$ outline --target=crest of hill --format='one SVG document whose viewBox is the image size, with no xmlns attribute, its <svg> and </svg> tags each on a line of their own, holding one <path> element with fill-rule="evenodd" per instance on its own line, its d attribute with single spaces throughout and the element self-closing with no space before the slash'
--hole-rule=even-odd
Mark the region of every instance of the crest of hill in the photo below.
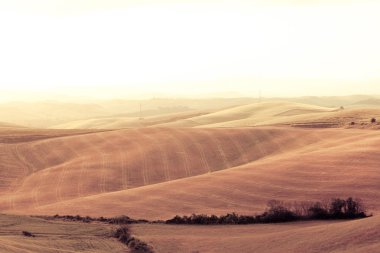
<svg viewBox="0 0 380 253">
<path fill-rule="evenodd" d="M 261 104 L 266 104 L 267 108 L 258 105 L 259 98 L 221 98 L 187 99 L 161 99 L 139 100 L 92 100 L 77 102 L 61 102 L 55 101 L 33 102 L 12 102 L 0 105 L 0 117 L 3 121 L 14 124 L 37 128 L 75 128 L 114 129 L 129 127 L 154 126 L 162 125 L 167 126 L 240 126 L 246 126 L 274 124 L 280 124 L 299 120 L 303 122 L 307 115 L 315 117 L 316 112 L 333 111 L 341 106 L 348 107 L 378 107 L 378 98 L 374 96 L 348 96 L 344 97 L 309 97 L 278 99 L 269 98 L 263 99 Z M 140 120 L 141 116 L 145 120 Z"/>
<path fill-rule="evenodd" d="M 310 115 L 321 114 L 329 112 L 336 111 L 336 109 L 305 104 L 280 101 L 272 101 L 268 102 L 256 103 L 239 106 L 195 117 L 170 123 L 163 124 L 163 126 L 180 127 L 224 127 L 247 126 L 253 126 L 275 124 L 291 123 L 301 118 L 308 118 Z"/>
<path fill-rule="evenodd" d="M 118 116 L 95 118 L 91 119 L 81 120 L 75 121 L 53 126 L 50 128 L 57 129 L 112 129 L 133 128 L 153 126 L 177 121 L 202 115 L 209 113 L 209 111 L 193 110 L 189 110 L 189 111 L 173 113 L 144 117 L 132 117 Z"/>
<path fill-rule="evenodd" d="M 0 104 L 0 118 L 4 121 L 25 126 L 39 128 L 47 128 L 76 121 L 88 120 L 106 118 L 133 118 L 140 115 L 140 104 L 142 107 L 142 116 L 146 117 L 183 112 L 185 113 L 191 110 L 214 110 L 255 102 L 254 98 L 217 98 L 213 99 L 160 99 L 138 100 L 95 100 L 71 102 L 57 101 L 27 102 L 12 102 Z"/>
<path fill-rule="evenodd" d="M 272 125 L 285 125 L 311 127 L 315 128 L 338 127 L 351 127 L 351 122 L 358 123 L 354 127 L 373 128 L 378 126 L 369 123 L 372 118 L 380 118 L 380 107 L 351 106 L 346 108 L 330 108 L 296 103 L 277 101 L 279 102 L 266 102 L 240 106 L 203 115 L 174 122 L 162 124 L 157 126 L 182 127 L 240 127 Z"/>
<path fill-rule="evenodd" d="M 165 127 L 233 127 L 291 123 L 304 118 L 308 118 L 317 113 L 321 113 L 336 111 L 336 109 L 298 103 L 279 101 L 269 101 L 271 102 L 252 103 L 244 105 L 234 106 L 225 109 L 203 110 L 192 110 L 188 111 L 141 118 L 135 117 L 112 117 L 82 120 L 76 121 L 54 126 L 54 128 L 69 129 L 67 128 L 92 129 L 116 129 L 132 127 L 154 126 Z"/>
</svg>

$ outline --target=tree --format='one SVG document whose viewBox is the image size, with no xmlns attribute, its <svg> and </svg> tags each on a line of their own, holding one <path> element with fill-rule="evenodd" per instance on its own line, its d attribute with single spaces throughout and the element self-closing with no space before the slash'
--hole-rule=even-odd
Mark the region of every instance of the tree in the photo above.
<svg viewBox="0 0 380 253">
<path fill-rule="evenodd" d="M 371 121 L 371 123 L 376 123 L 376 118 L 372 118 Z"/>
<path fill-rule="evenodd" d="M 315 202 L 313 206 L 310 207 L 308 211 L 309 211 L 309 217 L 313 219 L 324 219 L 328 218 L 329 215 L 327 210 L 324 208 L 320 202 Z"/>
<path fill-rule="evenodd" d="M 356 201 L 354 201 L 351 197 L 346 200 L 346 206 L 345 204 L 344 211 L 345 215 L 349 216 L 350 217 L 354 217 L 358 212 L 358 205 Z"/>
<path fill-rule="evenodd" d="M 268 208 L 266 213 L 264 213 L 263 217 L 266 222 L 280 222 L 293 221 L 298 219 L 298 218 L 295 213 L 290 210 L 286 207 L 285 208 L 285 203 L 284 203 L 280 201 L 272 200 L 267 203 Z"/>
<path fill-rule="evenodd" d="M 337 199 L 333 199 L 330 204 L 330 213 L 334 218 L 338 218 L 343 216 L 343 207 L 344 209 L 346 205 L 346 201 L 338 198 Z"/>
</svg>

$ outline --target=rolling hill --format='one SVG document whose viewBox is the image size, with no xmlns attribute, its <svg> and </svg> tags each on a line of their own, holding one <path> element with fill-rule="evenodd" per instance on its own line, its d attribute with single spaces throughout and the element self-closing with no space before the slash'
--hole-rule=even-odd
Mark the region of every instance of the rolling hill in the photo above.
<svg viewBox="0 0 380 253">
<path fill-rule="evenodd" d="M 372 117 L 380 118 L 380 108 L 375 106 L 363 107 L 351 106 L 344 108 L 335 108 L 323 107 L 306 104 L 282 101 L 267 101 L 269 102 L 254 103 L 213 110 L 195 110 L 144 117 L 127 117 L 117 116 L 86 119 L 70 122 L 50 127 L 57 129 L 115 129 L 128 128 L 151 127 L 169 127 L 173 128 L 190 127 L 214 128 L 219 127 L 236 127 L 286 125 L 314 127 L 351 127 L 351 122 L 367 125 Z"/>
<path fill-rule="evenodd" d="M 256 126 L 261 125 L 288 124 L 307 118 L 307 119 L 319 117 L 329 112 L 337 111 L 337 109 L 316 106 L 289 102 L 275 101 L 267 102 L 255 103 L 226 109 L 192 118 L 164 124 L 165 126 L 178 127 L 221 127 Z"/>
<path fill-rule="evenodd" d="M 64 125 L 73 122 L 83 121 L 83 122 L 95 120 L 95 122 L 108 119 L 108 124 L 118 119 L 128 119 L 139 118 L 141 108 L 141 116 L 145 118 L 168 114 L 182 113 L 201 111 L 212 111 L 239 105 L 242 105 L 255 102 L 258 99 L 248 98 L 233 98 L 187 99 L 161 99 L 156 98 L 144 100 L 127 100 L 123 99 L 103 100 L 85 100 L 78 102 L 77 100 L 73 101 L 54 101 L 16 102 L 0 103 L 0 120 L 19 125 L 36 128 L 52 128 L 55 126 Z M 96 128 L 96 124 L 90 128 Z"/>
<path fill-rule="evenodd" d="M 380 109 L 375 106 L 352 105 L 341 109 L 283 101 L 266 101 L 259 103 L 246 103 L 219 108 L 197 109 L 146 116 L 141 119 L 130 112 L 123 114 L 64 120 L 54 129 L 27 128 L 0 122 L 0 213 L 21 215 L 62 214 L 100 216 L 110 217 L 121 215 L 150 220 L 169 219 L 176 215 L 205 214 L 225 214 L 229 212 L 252 215 L 263 211 L 268 201 L 274 199 L 286 201 L 317 201 L 331 198 L 352 196 L 362 199 L 368 211 L 375 215 L 368 219 L 343 222 L 305 222 L 276 225 L 229 226 L 203 227 L 142 224 L 132 226 L 133 233 L 154 247 L 157 252 L 250 252 L 257 250 L 270 253 L 281 252 L 375 252 L 379 246 L 380 177 L 379 124 L 368 123 L 372 117 L 380 118 Z M 127 250 L 106 236 L 109 227 L 100 227 L 96 224 L 89 225 L 56 223 L 23 216 L 1 215 L 0 220 L 0 252 L 107 252 L 112 248 L 117 252 Z M 42 237 L 20 239 L 19 229 L 32 229 Z M 124 105 L 115 103 L 112 108 Z M 71 236 L 68 230 L 75 231 Z"/>
<path fill-rule="evenodd" d="M 209 112 L 207 111 L 201 111 L 191 110 L 187 112 L 172 113 L 160 115 L 144 117 L 128 117 L 118 116 L 97 118 L 82 120 L 75 121 L 53 126 L 50 128 L 55 129 L 111 129 L 132 128 L 146 127 L 173 122 L 206 114 Z"/>
<path fill-rule="evenodd" d="M 246 213 L 261 211 L 269 199 L 292 200 L 316 200 L 323 198 L 352 195 L 363 199 L 374 212 L 380 208 L 378 179 L 379 152 L 377 148 L 380 138 L 376 131 L 351 129 L 304 129 L 284 127 L 262 127 L 258 128 L 194 129 L 152 128 L 132 129 L 69 135 L 23 142 L 8 143 L 0 145 L 1 165 L 1 191 L 0 204 L 3 212 L 30 214 L 34 213 L 55 214 L 77 214 L 97 216 L 111 216 L 125 214 L 138 218 L 169 218 L 175 214 L 212 213 L 220 214 L 231 211 Z"/>
<path fill-rule="evenodd" d="M 287 99 L 264 99 L 260 103 L 258 99 L 251 98 L 180 99 L 123 100 L 69 102 L 56 102 L 52 101 L 38 102 L 14 102 L 0 105 L 0 118 L 10 124 L 27 126 L 33 128 L 74 129 L 115 129 L 137 127 L 232 127 L 288 124 L 308 122 L 320 123 L 326 121 L 339 126 L 346 125 L 356 119 L 367 121 L 369 116 L 380 116 L 380 110 L 377 97 L 361 96 L 352 97 L 310 97 Z M 337 110 L 343 105 L 346 110 Z M 331 103 L 336 100 L 340 103 Z M 141 104 L 141 113 L 139 110 Z"/>
</svg>

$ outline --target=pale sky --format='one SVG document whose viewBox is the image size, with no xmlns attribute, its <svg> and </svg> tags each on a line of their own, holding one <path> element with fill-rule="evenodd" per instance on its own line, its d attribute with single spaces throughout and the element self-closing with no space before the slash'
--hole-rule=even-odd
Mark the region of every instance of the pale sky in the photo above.
<svg viewBox="0 0 380 253">
<path fill-rule="evenodd" d="M 118 0 L 0 0 L 0 100 L 46 99 L 58 96 L 84 96 L 98 98 L 130 98 L 136 96 L 149 96 L 156 94 L 179 96 L 201 94 L 235 92 L 247 96 L 257 96 L 259 90 L 266 96 L 334 95 L 361 94 L 380 94 L 380 1 L 298 0 L 269 1 L 265 0 L 198 1 L 172 0 L 163 1 L 143 0 L 124 1 Z"/>
</svg>

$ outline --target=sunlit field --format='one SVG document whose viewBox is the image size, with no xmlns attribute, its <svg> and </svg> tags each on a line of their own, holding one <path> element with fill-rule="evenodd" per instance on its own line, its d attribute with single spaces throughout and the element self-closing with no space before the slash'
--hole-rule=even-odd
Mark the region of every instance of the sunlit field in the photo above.
<svg viewBox="0 0 380 253">
<path fill-rule="evenodd" d="M 378 252 L 380 247 L 380 149 L 380 75 L 380 37 L 378 31 L 380 3 L 373 1 L 260 1 L 203 1 L 169 0 L 163 1 L 75 0 L 0 0 L 0 252 L 9 253 L 107 252 L 156 253 L 198 252 L 319 253 L 357 253 Z"/>
</svg>

